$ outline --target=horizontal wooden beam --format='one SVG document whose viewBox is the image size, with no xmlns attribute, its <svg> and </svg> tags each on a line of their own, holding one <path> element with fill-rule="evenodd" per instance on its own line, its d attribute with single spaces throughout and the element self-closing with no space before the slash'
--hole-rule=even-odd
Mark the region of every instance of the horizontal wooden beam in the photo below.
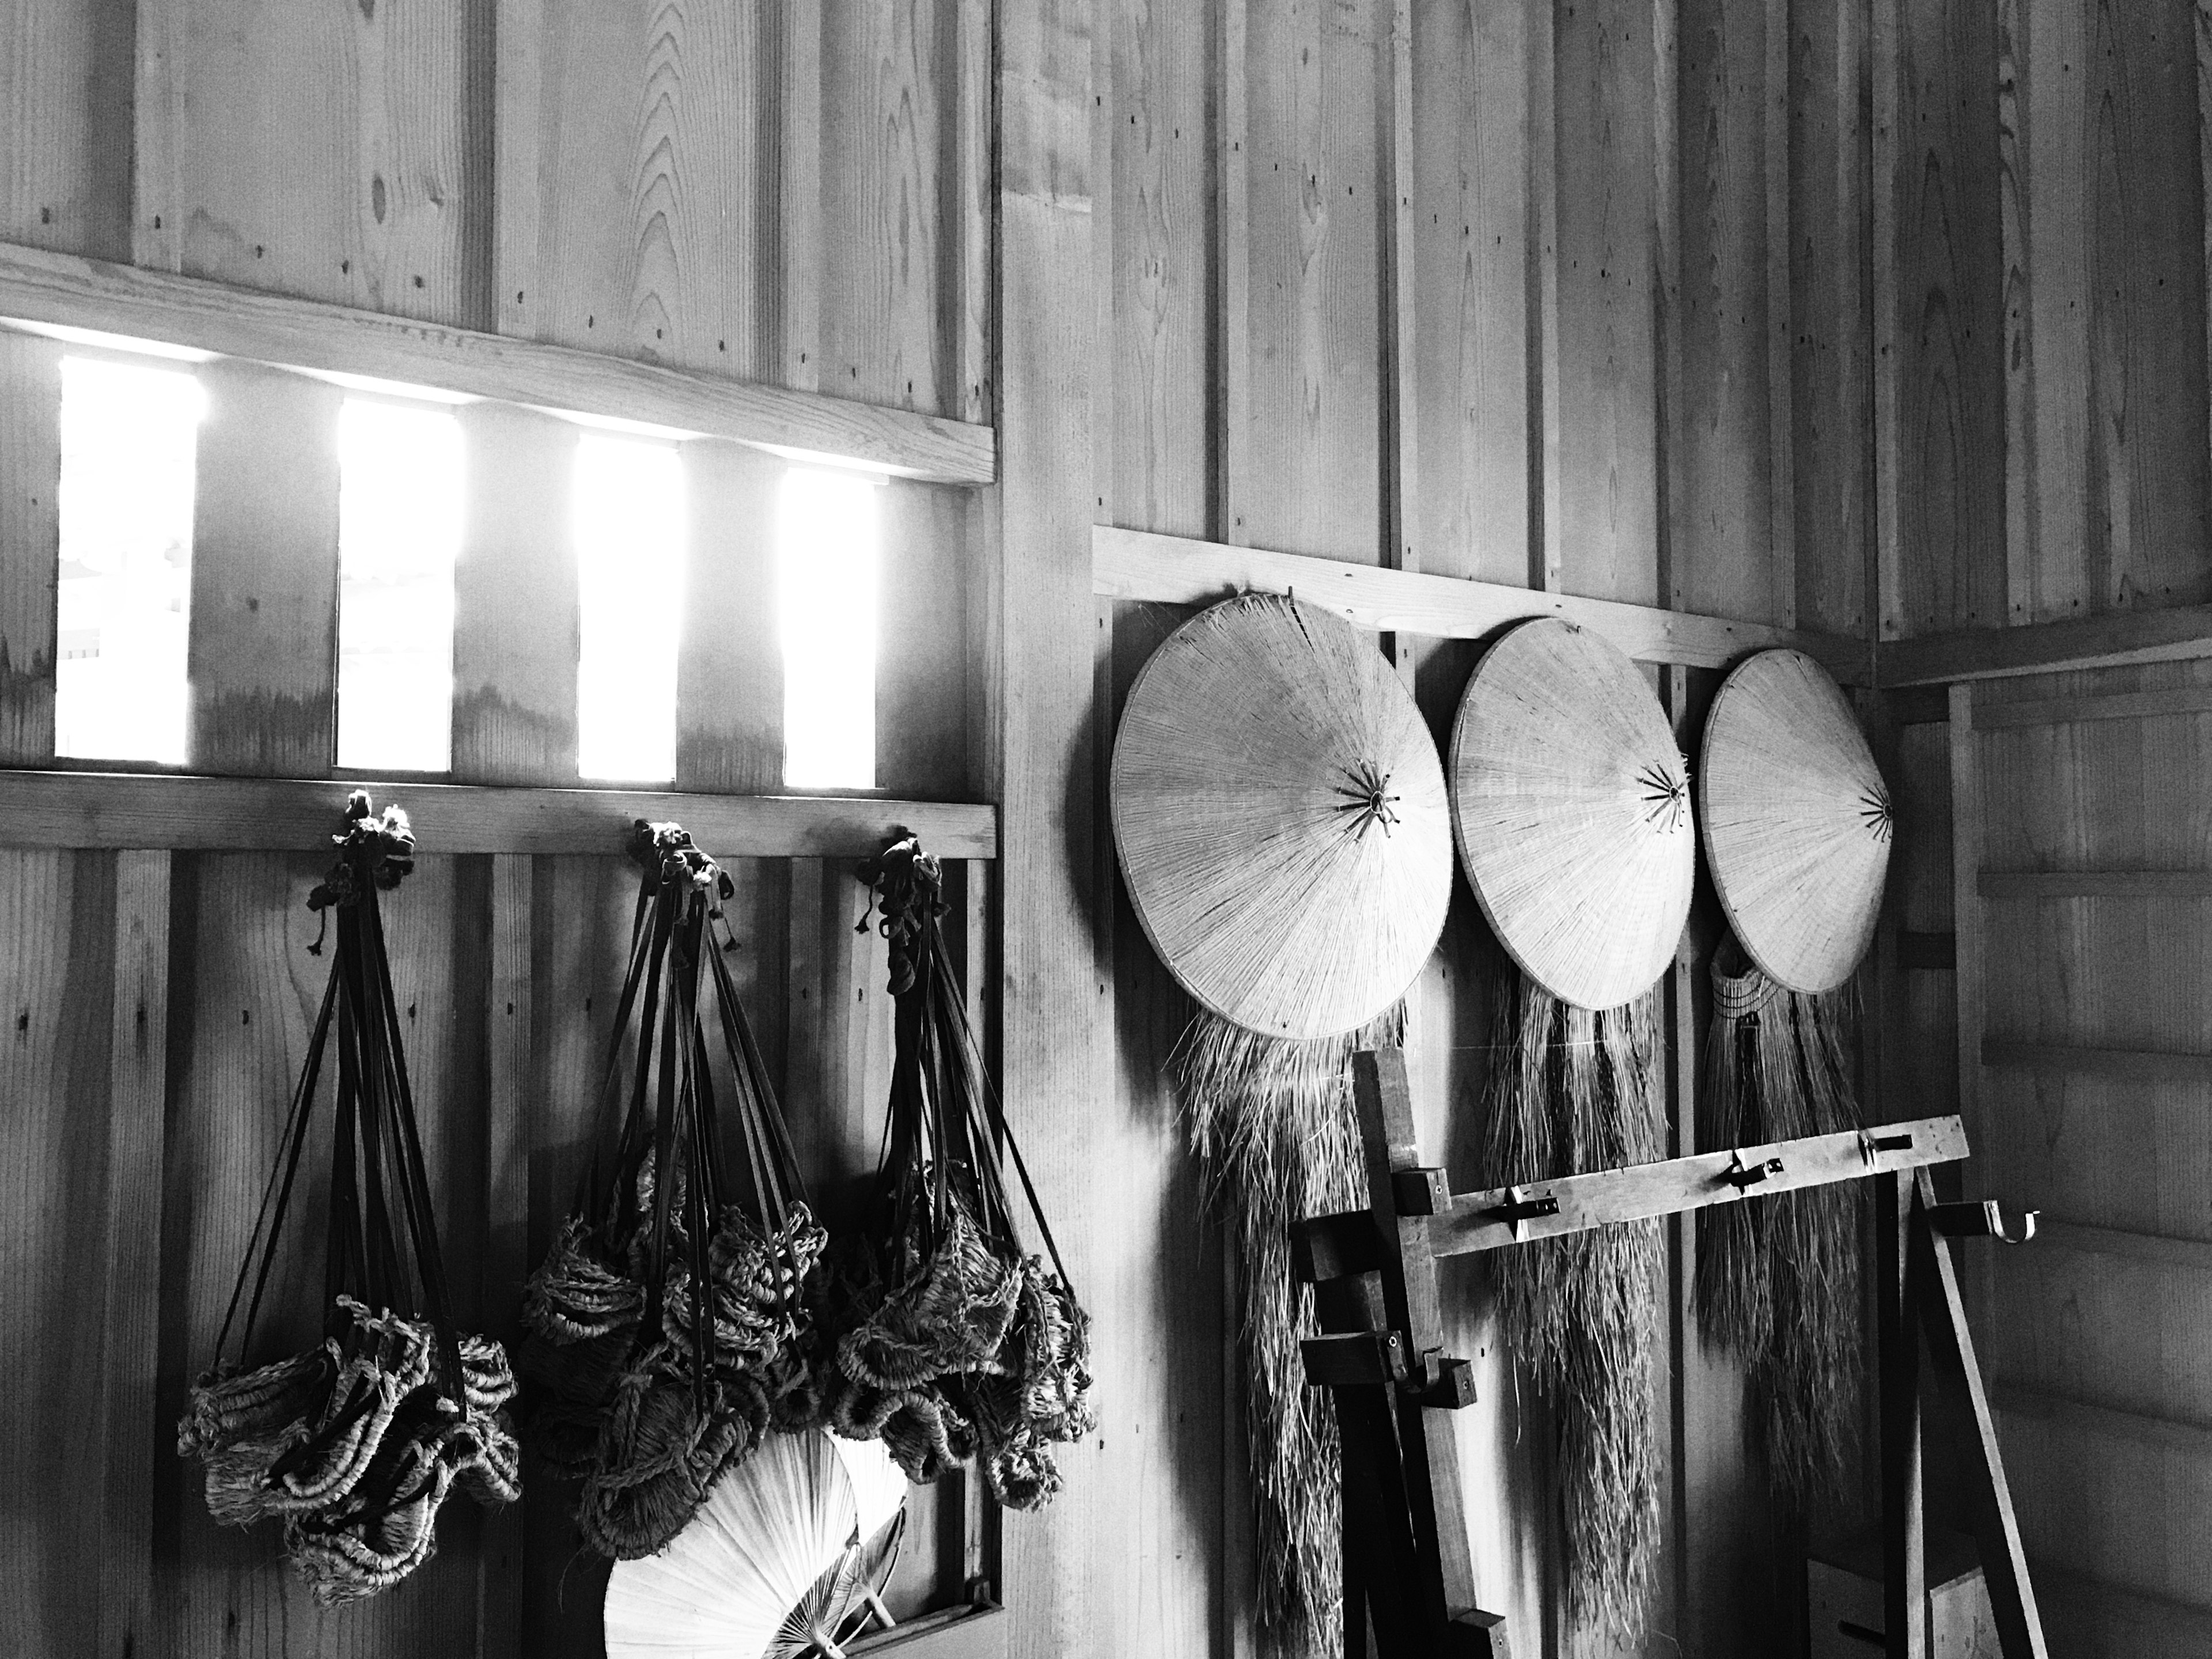
<svg viewBox="0 0 2212 1659">
<path fill-rule="evenodd" d="M 2212 1427 L 2071 1400 L 2017 1383 L 1999 1381 L 1991 1387 L 1992 1404 L 2006 1415 L 2033 1419 L 2039 1424 L 2155 1444 L 2199 1456 L 2212 1456 Z"/>
<path fill-rule="evenodd" d="M 994 807 L 861 797 L 750 796 L 590 789 L 502 788 L 400 781 L 278 780 L 56 770 L 0 770 L 0 847 L 327 851 L 349 791 L 367 788 L 378 808 L 394 802 L 408 811 L 423 852 L 435 854 L 615 854 L 623 850 L 624 832 L 636 818 L 680 822 L 708 853 L 726 857 L 863 857 L 879 850 L 895 830 L 909 830 L 940 858 L 995 858 L 998 817 Z"/>
<path fill-rule="evenodd" d="M 2139 610 L 2020 627 L 1973 629 L 1880 642 L 1875 653 L 1877 684 L 1887 689 L 2212 656 L 2212 605 Z"/>
<path fill-rule="evenodd" d="M 1980 896 L 1997 899 L 2095 897 L 2115 897 L 2164 899 L 2212 896 L 2212 870 L 2166 870 L 2039 872 L 1983 870 L 1977 879 Z"/>
<path fill-rule="evenodd" d="M 2040 698 L 2004 702 L 1977 703 L 1973 720 L 1978 731 L 2205 713 L 2212 713 L 2212 684 L 2194 684 L 2149 691 Z"/>
<path fill-rule="evenodd" d="M 1956 934 L 1949 931 L 1899 931 L 1897 935 L 1897 964 L 1905 970 L 1954 971 L 1956 967 Z"/>
<path fill-rule="evenodd" d="M 1864 1139 L 1857 1131 L 1811 1137 L 1765 1146 L 1750 1147 L 1453 1196 L 1448 1209 L 1431 1222 L 1433 1249 L 1438 1256 L 1495 1249 L 1538 1238 L 1561 1236 L 1613 1222 L 1654 1218 L 1871 1175 L 1964 1159 L 1969 1152 L 1961 1120 L 1953 1115 L 1872 1127 Z M 1516 1226 L 1498 1212 L 1511 1200 L 1525 1207 L 1556 1205 L 1550 1214 L 1529 1215 Z M 1739 1187 L 1729 1176 L 1736 1169 L 1767 1170 L 1755 1184 Z"/>
<path fill-rule="evenodd" d="M 1094 592 L 1116 599 L 1176 605 L 1205 605 L 1247 590 L 1291 593 L 1368 629 L 1435 637 L 1481 639 L 1513 623 L 1537 617 L 1559 617 L 1598 633 L 1638 660 L 1718 669 L 1755 650 L 1791 646 L 1815 657 L 1843 684 L 1864 684 L 1870 675 L 1867 642 L 1653 607 L 1099 526 L 1092 532 Z"/>
<path fill-rule="evenodd" d="M 2141 1082 L 2182 1082 L 2212 1081 L 2212 1053 L 2028 1043 L 1985 1038 L 1981 1048 L 1984 1067 L 2058 1074 L 2073 1074 Z"/>
<path fill-rule="evenodd" d="M 2039 1221 L 2035 1243 L 2076 1253 L 2103 1255 L 2212 1274 L 2212 1242 L 2202 1241 L 2046 1219 Z"/>
<path fill-rule="evenodd" d="M 788 456 L 856 464 L 891 475 L 956 484 L 988 484 L 996 472 L 993 428 L 770 385 L 724 380 L 629 359 L 241 289 L 197 278 L 0 243 L 0 319 L 137 337 L 272 365 L 417 385 L 518 404 L 632 421 L 760 447 Z"/>
</svg>

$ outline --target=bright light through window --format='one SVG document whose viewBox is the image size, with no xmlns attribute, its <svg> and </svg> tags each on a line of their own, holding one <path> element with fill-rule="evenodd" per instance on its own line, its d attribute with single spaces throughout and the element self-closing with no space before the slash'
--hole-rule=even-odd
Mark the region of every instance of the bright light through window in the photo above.
<svg viewBox="0 0 2212 1659">
<path fill-rule="evenodd" d="M 463 520 L 463 454 L 460 426 L 452 415 L 436 410 L 356 398 L 345 402 L 339 418 L 340 569 L 337 762 L 349 769 L 446 771 L 451 764 L 454 568 Z"/>
<path fill-rule="evenodd" d="M 662 782 L 675 774 L 677 661 L 684 594 L 684 490 L 679 454 L 665 445 L 587 433 L 577 443 L 574 501 L 580 617 L 578 751 L 580 776 L 595 781 Z"/>
<path fill-rule="evenodd" d="M 180 764 L 185 760 L 186 666 L 197 428 L 205 408 L 203 391 L 191 374 L 102 359 L 68 357 L 63 359 L 56 690 L 56 753 L 69 757 L 136 760 Z"/>
<path fill-rule="evenodd" d="M 778 575 L 784 679 L 784 781 L 789 787 L 872 788 L 875 783 L 875 699 L 879 486 L 854 474 L 794 468 L 782 480 L 779 499 Z"/>
</svg>

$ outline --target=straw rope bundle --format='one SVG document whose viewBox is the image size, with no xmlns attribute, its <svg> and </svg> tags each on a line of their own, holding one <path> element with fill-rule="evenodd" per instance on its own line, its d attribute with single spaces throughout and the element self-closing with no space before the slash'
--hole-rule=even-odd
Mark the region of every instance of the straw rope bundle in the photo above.
<svg viewBox="0 0 2212 1659">
<path fill-rule="evenodd" d="M 1453 822 L 1470 884 L 1499 939 L 1521 970 L 1503 988 L 1487 1096 L 1489 1179 L 1514 1184 L 1656 1160 L 1663 1154 L 1663 1109 L 1655 984 L 1672 958 L 1686 915 L 1695 868 L 1688 783 L 1667 724 L 1633 664 L 1594 634 L 1545 618 L 1513 629 L 1484 657 L 1464 696 L 1455 726 L 1451 763 Z M 1620 1224 L 1501 1252 L 1494 1271 L 1501 1326 L 1556 1414 L 1562 1527 L 1571 1603 L 1578 1617 L 1625 1637 L 1638 1630 L 1657 1561 L 1659 1457 L 1650 1364 L 1661 1331 L 1662 1243 L 1656 1223 Z"/>
<path fill-rule="evenodd" d="M 1358 1048 L 1403 1042 L 1403 995 L 1434 950 L 1449 899 L 1451 848 L 1442 770 L 1422 716 L 1371 639 L 1329 614 L 1276 595 L 1250 594 L 1203 611 L 1162 645 L 1132 686 L 1113 755 L 1112 804 L 1117 848 L 1135 913 L 1164 965 L 1200 1006 L 1176 1061 L 1191 1143 L 1228 1224 L 1245 1301 L 1239 1334 L 1256 1537 L 1260 1636 L 1278 1654 L 1333 1656 L 1341 1642 L 1340 1515 L 1334 1424 L 1325 1393 L 1305 1388 L 1298 1343 L 1313 1328 L 1310 1293 L 1291 1276 L 1287 1229 L 1298 1218 L 1358 1205 L 1364 1191 L 1364 1165 L 1349 1099 L 1348 1062 Z"/>
<path fill-rule="evenodd" d="M 804 1289 L 827 1240 L 809 1210 L 771 1084 L 738 1000 L 714 927 L 732 884 L 677 824 L 638 822 L 629 850 L 643 872 L 629 962 L 601 1089 L 608 1121 L 574 1211 L 524 1291 L 522 1370 L 531 1389 L 531 1436 L 554 1468 L 583 1479 L 576 1516 L 586 1543 L 617 1559 L 639 1559 L 662 1547 L 688 1523 L 720 1472 L 750 1455 L 769 1427 L 804 1425 L 819 1412 L 805 1354 L 810 1310 Z M 744 1153 L 740 1187 L 726 1170 L 702 999 L 713 1002 Z M 625 1039 L 634 1035 L 626 1110 L 619 1115 Z"/>
<path fill-rule="evenodd" d="M 452 1316 L 376 897 L 412 871 L 415 841 L 404 813 L 393 807 L 374 817 L 366 793 L 353 793 L 337 864 L 308 898 L 311 909 L 337 915 L 337 954 L 271 1173 L 216 1342 L 217 1363 L 194 1386 L 179 1432 L 179 1451 L 204 1462 L 208 1506 L 219 1523 L 246 1526 L 268 1516 L 282 1519 L 285 1553 L 325 1607 L 373 1595 L 396 1584 L 434 1553 L 435 1514 L 457 1483 L 483 1504 L 509 1503 L 520 1493 L 517 1452 L 504 1410 L 515 1386 L 500 1344 L 457 1330 Z M 244 1368 L 311 1129 L 324 1060 L 333 1033 L 338 1056 L 325 1262 L 329 1307 L 320 1346 L 248 1370 Z M 243 1301 L 246 1311 L 234 1358 L 228 1340 Z"/>
<path fill-rule="evenodd" d="M 1888 793 L 1840 691 L 1811 658 L 1790 650 L 1758 653 L 1729 674 L 1709 715 L 1700 768 L 1701 821 L 1717 890 L 1735 933 L 1712 963 L 1715 1008 L 1700 1112 L 1700 1143 L 1708 1148 L 1759 1144 L 1861 1127 L 1851 1079 L 1850 977 L 1866 951 L 1879 911 L 1892 831 Z M 1749 1370 L 1751 1422 L 1777 1486 L 1799 1504 L 1838 1481 L 1850 1446 L 1859 1367 L 1859 1194 L 1841 1184 L 1723 1206 L 1701 1214 L 1698 1305 L 1708 1338 L 1741 1355 Z"/>
</svg>

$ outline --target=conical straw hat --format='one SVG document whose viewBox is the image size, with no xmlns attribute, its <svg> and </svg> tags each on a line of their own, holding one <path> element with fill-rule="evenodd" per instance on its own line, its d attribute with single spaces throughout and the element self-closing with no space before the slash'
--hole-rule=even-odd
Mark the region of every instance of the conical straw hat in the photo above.
<svg viewBox="0 0 2212 1659">
<path fill-rule="evenodd" d="M 1694 881 L 1695 848 L 1686 768 L 1653 693 L 1631 659 L 1595 634 L 1552 617 L 1514 627 L 1482 659 L 1461 702 L 1451 750 L 1451 797 L 1455 830 L 1469 882 L 1498 938 L 1523 971 L 1555 997 L 1587 1009 L 1612 1009 L 1649 990 L 1672 959 L 1686 916 Z"/>
<path fill-rule="evenodd" d="M 1738 665 L 1723 684 L 1706 722 L 1699 772 L 1700 814 L 1710 867 L 1727 918 L 1746 951 L 1767 976 L 1796 991 L 1810 994 L 1832 989 L 1849 977 L 1867 951 L 1879 912 L 1890 847 L 1889 795 L 1850 709 L 1828 673 L 1804 653 L 1780 648 L 1756 654 Z"/>
<path fill-rule="evenodd" d="M 1412 698 L 1369 636 L 1328 614 L 1280 596 L 1252 593 L 1208 609 L 1161 644 L 1131 688 L 1112 759 L 1111 803 L 1116 846 L 1136 915 L 1164 963 L 1199 1003 L 1236 1024 L 1270 1036 L 1306 1040 L 1354 1030 L 1384 1012 L 1414 981 L 1438 939 L 1450 894 L 1451 854 L 1443 773 L 1433 742 Z"/>
</svg>

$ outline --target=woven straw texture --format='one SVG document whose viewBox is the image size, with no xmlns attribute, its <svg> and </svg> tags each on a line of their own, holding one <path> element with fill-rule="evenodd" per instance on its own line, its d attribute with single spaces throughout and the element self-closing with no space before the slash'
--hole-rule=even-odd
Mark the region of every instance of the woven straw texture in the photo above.
<svg viewBox="0 0 2212 1659">
<path fill-rule="evenodd" d="M 1891 811 L 1888 793 L 1844 696 L 1825 671 L 1804 653 L 1785 648 L 1755 654 L 1729 673 L 1708 716 L 1699 770 L 1700 815 L 1709 866 L 1723 906 L 1735 935 L 1759 970 L 1789 989 L 1810 994 L 1832 989 L 1847 980 L 1868 949 L 1877 919 L 1890 849 Z"/>
<path fill-rule="evenodd" d="M 1261 1034 L 1306 1041 L 1354 1030 L 1387 1010 L 1416 978 L 1439 937 L 1450 894 L 1451 849 L 1443 771 L 1431 738 L 1410 696 L 1368 636 L 1335 617 L 1277 595 L 1251 594 L 1216 605 L 1187 623 L 1158 648 L 1133 685 L 1116 740 L 1110 783 L 1116 848 L 1137 916 L 1163 963 L 1196 1000 L 1224 1018 Z"/>
<path fill-rule="evenodd" d="M 1695 844 L 1686 768 L 1654 695 L 1630 659 L 1595 635 L 1556 618 L 1540 618 L 1512 629 L 1484 657 L 1464 694 L 1455 726 L 1450 767 L 1452 817 L 1468 880 L 1493 931 L 1523 972 L 1558 999 L 1586 1009 L 1617 1008 L 1648 990 L 1672 960 L 1689 907 L 1694 878 Z"/>
</svg>

